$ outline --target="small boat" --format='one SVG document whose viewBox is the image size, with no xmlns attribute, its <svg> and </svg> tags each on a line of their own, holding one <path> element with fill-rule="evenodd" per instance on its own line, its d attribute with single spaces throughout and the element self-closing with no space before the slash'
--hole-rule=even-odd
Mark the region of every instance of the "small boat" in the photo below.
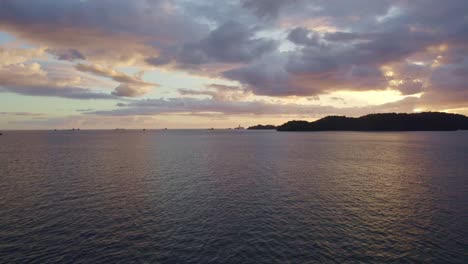
<svg viewBox="0 0 468 264">
<path fill-rule="evenodd" d="M 241 127 L 240 125 L 237 127 L 233 129 L 239 130 L 243 130 L 244 128 L 245 127 Z"/>
<path fill-rule="evenodd" d="M 0 136 L 3 135 L 2 131 L 1 133 L 0 131 Z"/>
<path fill-rule="evenodd" d="M 214 130 L 214 128 L 210 128 L 207 130 Z"/>
</svg>

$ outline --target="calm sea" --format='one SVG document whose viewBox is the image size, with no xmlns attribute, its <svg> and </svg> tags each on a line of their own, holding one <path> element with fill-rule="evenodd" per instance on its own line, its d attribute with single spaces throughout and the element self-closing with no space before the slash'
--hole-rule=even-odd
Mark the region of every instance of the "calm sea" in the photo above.
<svg viewBox="0 0 468 264">
<path fill-rule="evenodd" d="M 452 132 L 363 133 L 341 132 L 285 133 L 269 131 L 78 131 L 6 132 L 0 139 L 0 263 L 296 263 L 353 262 L 376 263 L 388 262 L 419 263 L 468 263 L 468 131 Z"/>
</svg>

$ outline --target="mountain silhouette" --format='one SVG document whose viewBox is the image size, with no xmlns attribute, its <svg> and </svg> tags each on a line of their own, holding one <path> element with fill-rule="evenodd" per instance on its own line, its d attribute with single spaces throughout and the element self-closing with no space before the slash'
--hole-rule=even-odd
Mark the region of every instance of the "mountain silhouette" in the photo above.
<svg viewBox="0 0 468 264">
<path fill-rule="evenodd" d="M 248 130 L 273 130 L 277 129 L 277 127 L 273 125 L 259 125 L 261 124 L 258 125 L 249 127 Z"/>
<path fill-rule="evenodd" d="M 314 122 L 300 121 L 290 121 L 276 128 L 279 131 L 443 131 L 468 130 L 468 117 L 463 115 L 438 112 L 424 112 L 422 113 L 387 113 L 371 114 L 356 118 L 341 116 L 328 116 Z"/>
</svg>

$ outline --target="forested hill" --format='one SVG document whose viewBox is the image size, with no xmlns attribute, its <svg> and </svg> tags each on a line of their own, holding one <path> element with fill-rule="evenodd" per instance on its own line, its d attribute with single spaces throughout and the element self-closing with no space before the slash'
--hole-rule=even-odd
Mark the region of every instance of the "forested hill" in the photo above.
<svg viewBox="0 0 468 264">
<path fill-rule="evenodd" d="M 276 128 L 279 131 L 443 131 L 468 130 L 468 117 L 463 115 L 438 112 L 424 112 L 422 113 L 413 113 L 409 114 L 403 113 L 389 113 L 371 114 L 357 118 L 341 116 L 329 116 L 313 122 L 301 121 L 290 121 Z"/>
</svg>

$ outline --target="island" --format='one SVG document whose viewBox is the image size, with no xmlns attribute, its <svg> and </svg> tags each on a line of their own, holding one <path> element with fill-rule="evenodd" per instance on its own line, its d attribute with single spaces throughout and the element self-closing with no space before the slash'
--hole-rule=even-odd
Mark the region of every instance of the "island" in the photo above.
<svg viewBox="0 0 468 264">
<path fill-rule="evenodd" d="M 276 130 L 277 128 L 277 126 L 273 125 L 260 125 L 259 123 L 259 125 L 248 127 L 248 130 Z"/>
<path fill-rule="evenodd" d="M 463 115 L 439 112 L 423 112 L 421 113 L 387 113 L 371 114 L 363 116 L 357 118 L 341 116 L 328 116 L 314 122 L 300 121 L 290 121 L 278 127 L 276 131 L 445 131 L 468 130 L 468 117 Z"/>
</svg>

